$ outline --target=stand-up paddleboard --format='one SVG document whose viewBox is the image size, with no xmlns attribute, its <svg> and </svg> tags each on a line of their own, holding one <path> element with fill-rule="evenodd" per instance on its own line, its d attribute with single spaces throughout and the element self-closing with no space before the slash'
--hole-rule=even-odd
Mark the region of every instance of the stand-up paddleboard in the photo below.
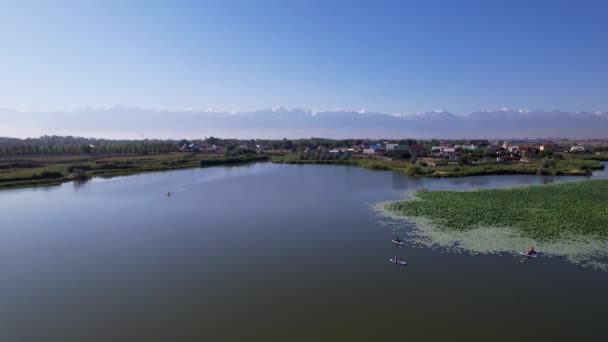
<svg viewBox="0 0 608 342">
<path fill-rule="evenodd" d="M 405 245 L 405 242 L 403 241 L 398 241 L 394 239 L 391 241 L 396 245 Z"/>
<path fill-rule="evenodd" d="M 395 264 L 400 265 L 407 265 L 407 262 L 403 260 L 395 260 L 394 258 L 390 258 L 392 259 L 389 259 L 389 261 Z"/>
<path fill-rule="evenodd" d="M 539 256 L 539 252 L 537 252 L 534 254 L 527 254 L 527 252 L 518 252 L 518 254 L 529 258 L 537 258 Z"/>
</svg>

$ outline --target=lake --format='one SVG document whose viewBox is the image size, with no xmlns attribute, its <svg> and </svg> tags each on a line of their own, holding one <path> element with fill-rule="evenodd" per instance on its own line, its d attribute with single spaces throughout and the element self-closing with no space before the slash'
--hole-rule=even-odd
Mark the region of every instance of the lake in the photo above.
<svg viewBox="0 0 608 342">
<path fill-rule="evenodd" d="M 407 340 L 513 340 L 517 339 L 552 340 L 605 340 L 608 330 L 604 323 L 608 299 L 608 274 L 548 257 L 525 263 L 513 256 L 455 254 L 429 248 L 393 247 L 391 230 L 380 223 L 369 207 L 378 201 L 395 200 L 416 189 L 469 189 L 516 186 L 583 179 L 570 177 L 510 176 L 488 176 L 443 179 L 413 178 L 396 173 L 343 166 L 257 163 L 243 166 L 219 167 L 144 174 L 49 187 L 0 191 L 0 341 L 102 341 L 245 340 L 249 341 L 292 340 L 377 340 L 396 338 Z M 400 268 L 387 260 L 397 254 L 411 264 Z M 601 171 L 591 178 L 607 177 L 608 171 Z"/>
</svg>

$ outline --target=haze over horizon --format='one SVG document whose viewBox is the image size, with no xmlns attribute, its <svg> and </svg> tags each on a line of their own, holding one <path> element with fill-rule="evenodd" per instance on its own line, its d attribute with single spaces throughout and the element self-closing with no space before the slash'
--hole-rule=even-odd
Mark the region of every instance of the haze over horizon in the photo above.
<svg viewBox="0 0 608 342">
<path fill-rule="evenodd" d="M 607 112 L 608 44 L 600 39 L 608 33 L 608 1 L 427 1 L 270 1 L 258 2 L 231 0 L 218 2 L 179 1 L 165 2 L 134 1 L 125 3 L 63 1 L 49 2 L 0 2 L 0 109 L 0 131 L 0 136 L 26 137 L 47 134 L 78 135 L 119 138 L 148 137 L 218 136 L 235 137 L 308 137 L 312 133 L 329 137 L 389 137 L 393 136 L 444 137 L 511 137 L 528 136 L 605 137 Z M 424 120 L 389 116 L 394 114 L 431 113 L 438 108 L 458 115 L 424 114 Z M 280 118 L 269 109 L 281 104 L 306 110 L 284 112 Z M 247 114 L 223 118 L 205 107 Z M 529 109 L 528 114 L 515 111 L 488 111 L 502 108 Z M 188 123 L 187 112 L 206 117 Z M 307 118 L 307 111 L 327 114 Z M 388 118 L 373 113 L 389 114 Z"/>
<path fill-rule="evenodd" d="M 201 138 L 212 136 L 224 138 L 269 139 L 322 137 L 342 139 L 351 138 L 391 139 L 412 138 L 501 138 L 608 138 L 608 112 L 576 112 L 533 110 L 503 109 L 474 111 L 466 115 L 457 115 L 447 111 L 433 111 L 421 113 L 401 114 L 374 113 L 362 110 L 356 111 L 339 109 L 318 111 L 280 107 L 246 112 L 233 112 L 218 110 L 167 110 L 147 109 L 121 105 L 99 108 L 87 108 L 69 111 L 32 111 L 24 112 L 0 108 L 0 136 L 23 138 L 45 135 L 67 135 L 102 138 L 127 139 L 158 138 L 162 139 Z"/>
</svg>

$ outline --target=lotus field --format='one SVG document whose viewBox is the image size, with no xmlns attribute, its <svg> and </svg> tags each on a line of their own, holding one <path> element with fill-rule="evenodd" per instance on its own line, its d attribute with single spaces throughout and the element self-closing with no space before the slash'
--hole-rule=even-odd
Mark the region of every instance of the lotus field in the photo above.
<svg viewBox="0 0 608 342">
<path fill-rule="evenodd" d="M 482 227 L 503 228 L 513 229 L 523 236 L 540 241 L 553 241 L 565 236 L 579 236 L 596 237 L 603 240 L 608 238 L 608 180 L 590 180 L 577 182 L 506 189 L 479 190 L 463 192 L 449 191 L 436 191 L 418 192 L 414 200 L 391 203 L 388 209 L 401 215 L 413 218 L 424 218 L 440 230 L 465 231 Z"/>
</svg>

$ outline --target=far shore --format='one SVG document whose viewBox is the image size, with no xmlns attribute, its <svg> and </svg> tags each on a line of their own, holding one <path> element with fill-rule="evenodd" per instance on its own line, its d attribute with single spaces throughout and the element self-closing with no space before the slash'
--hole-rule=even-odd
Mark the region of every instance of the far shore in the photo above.
<svg viewBox="0 0 608 342">
<path fill-rule="evenodd" d="M 72 181 L 84 181 L 93 177 L 108 177 L 121 176 L 160 171 L 166 171 L 224 165 L 231 165 L 255 162 L 269 161 L 270 157 L 260 154 L 233 156 L 226 156 L 215 154 L 185 153 L 176 152 L 174 153 L 114 155 L 84 155 L 36 156 L 0 158 L 0 165 L 10 165 L 11 169 L 7 172 L 0 172 L 0 190 L 7 189 L 47 186 L 52 186 Z"/>
<path fill-rule="evenodd" d="M 89 154 L 4 157 L 0 159 L 0 189 L 46 186 L 56 185 L 75 180 L 85 180 L 91 177 L 109 177 L 135 174 L 154 171 L 164 171 L 265 161 L 282 164 L 329 164 L 361 167 L 373 170 L 387 170 L 403 173 L 410 176 L 427 177 L 461 177 L 485 175 L 531 175 L 538 174 L 540 161 L 524 164 L 520 163 L 506 164 L 447 166 L 437 166 L 423 165 L 406 160 L 392 160 L 388 158 L 362 157 L 327 159 L 305 159 L 292 152 L 284 150 L 265 153 L 253 153 L 237 155 L 225 155 L 217 153 L 194 153 L 182 152 L 135 154 Z M 543 169 L 543 175 L 554 175 L 585 176 L 591 174 L 592 170 L 601 170 L 605 166 L 598 161 L 575 155 L 570 155 L 558 160 L 550 167 Z"/>
</svg>

